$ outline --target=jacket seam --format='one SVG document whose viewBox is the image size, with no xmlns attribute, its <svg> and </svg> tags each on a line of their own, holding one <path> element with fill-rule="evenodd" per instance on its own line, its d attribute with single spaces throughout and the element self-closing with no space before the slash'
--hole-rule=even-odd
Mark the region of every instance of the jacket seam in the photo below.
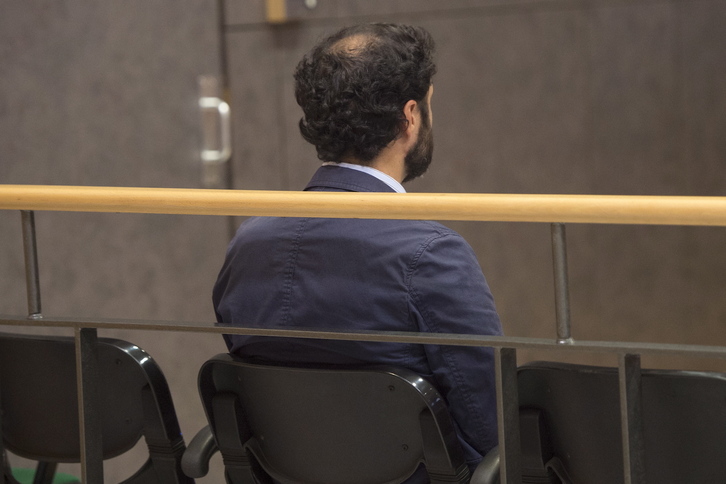
<svg viewBox="0 0 726 484">
<path fill-rule="evenodd" d="M 305 218 L 300 221 L 294 236 L 292 247 L 287 259 L 284 272 L 285 276 L 282 306 L 282 322 L 284 326 L 290 321 L 292 293 L 295 273 L 303 231 L 309 219 Z"/>
</svg>

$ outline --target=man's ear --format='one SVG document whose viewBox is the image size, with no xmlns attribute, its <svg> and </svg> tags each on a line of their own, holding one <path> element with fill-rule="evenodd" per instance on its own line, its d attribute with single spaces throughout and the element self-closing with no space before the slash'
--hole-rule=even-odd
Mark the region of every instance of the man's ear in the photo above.
<svg viewBox="0 0 726 484">
<path fill-rule="evenodd" d="M 420 112 L 418 107 L 418 103 L 414 100 L 409 100 L 404 106 L 403 110 L 404 120 L 404 127 L 401 134 L 415 137 L 418 131 L 420 122 Z"/>
</svg>

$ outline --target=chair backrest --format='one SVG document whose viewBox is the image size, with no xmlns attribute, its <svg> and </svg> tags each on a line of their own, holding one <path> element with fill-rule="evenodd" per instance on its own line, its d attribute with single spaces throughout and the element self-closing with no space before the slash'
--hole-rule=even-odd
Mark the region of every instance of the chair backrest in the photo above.
<svg viewBox="0 0 726 484">
<path fill-rule="evenodd" d="M 316 483 L 321 484 L 362 484 L 403 482 L 424 462 L 432 482 L 468 483 L 469 473 L 447 409 L 440 394 L 429 383 L 410 371 L 390 368 L 330 368 L 294 367 L 252 363 L 224 353 L 204 363 L 199 376 L 200 392 L 211 428 L 224 459 L 227 478 L 230 483 L 244 482 L 249 471 L 244 463 L 247 456 L 251 457 L 251 467 L 261 482 L 269 481 L 269 476 L 284 484 Z"/>
<path fill-rule="evenodd" d="M 2 412 L 2 437 L 5 448 L 19 456 L 45 462 L 80 462 L 80 443 L 76 378 L 76 360 L 74 337 L 20 335 L 0 333 L 0 408 Z M 121 454 L 132 448 L 143 435 L 149 447 L 151 457 L 128 482 L 154 475 L 160 476 L 147 482 L 194 482 L 181 474 L 179 462 L 185 448 L 170 393 L 163 373 L 148 353 L 128 342 L 105 338 L 98 338 L 99 386 L 97 390 L 101 411 L 103 458 L 107 459 Z"/>
<path fill-rule="evenodd" d="M 617 369 L 548 362 L 533 362 L 519 367 L 518 374 L 520 409 L 540 409 L 553 454 L 559 458 L 574 483 L 611 484 L 624 482 L 623 472 L 618 374 Z M 718 373 L 661 370 L 642 370 L 642 401 L 645 450 L 646 482 L 655 484 L 712 483 L 726 483 L 726 375 Z"/>
</svg>

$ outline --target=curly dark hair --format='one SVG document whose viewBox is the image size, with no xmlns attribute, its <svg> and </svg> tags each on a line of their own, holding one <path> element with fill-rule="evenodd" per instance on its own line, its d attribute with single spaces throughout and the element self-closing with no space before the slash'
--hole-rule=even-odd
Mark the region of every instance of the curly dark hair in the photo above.
<svg viewBox="0 0 726 484">
<path fill-rule="evenodd" d="M 299 63 L 294 74 L 296 99 L 304 113 L 299 125 L 302 136 L 316 147 L 320 160 L 339 162 L 348 157 L 354 157 L 357 162 L 365 164 L 375 158 L 384 147 L 397 138 L 406 125 L 403 108 L 410 99 L 419 102 L 424 115 L 429 111 L 424 100 L 437 68 L 433 62 L 434 42 L 430 34 L 423 28 L 396 24 L 373 23 L 347 27 L 326 38 L 313 48 Z"/>
</svg>

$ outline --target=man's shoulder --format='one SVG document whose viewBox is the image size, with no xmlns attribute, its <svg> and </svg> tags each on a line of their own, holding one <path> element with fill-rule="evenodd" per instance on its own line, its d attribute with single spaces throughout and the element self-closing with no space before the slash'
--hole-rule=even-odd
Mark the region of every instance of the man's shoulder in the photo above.
<svg viewBox="0 0 726 484">
<path fill-rule="evenodd" d="M 365 239 L 377 239 L 381 244 L 390 245 L 420 246 L 440 238 L 450 238 L 463 239 L 457 232 L 438 222 L 422 220 L 373 219 L 274 217 L 253 217 L 242 223 L 235 237 L 236 243 L 253 240 L 288 238 L 294 235 L 303 239 L 326 240 Z"/>
<path fill-rule="evenodd" d="M 420 234 L 420 235 L 430 237 L 447 237 L 449 236 L 463 239 L 459 233 L 439 222 L 427 220 L 407 220 L 398 222 L 404 222 L 405 228 Z"/>
<path fill-rule="evenodd" d="M 295 230 L 295 227 L 299 226 L 301 221 L 306 219 L 295 217 L 271 217 L 258 216 L 251 217 L 243 221 L 238 228 L 232 242 L 233 243 L 253 238 L 273 237 L 283 235 Z"/>
</svg>

